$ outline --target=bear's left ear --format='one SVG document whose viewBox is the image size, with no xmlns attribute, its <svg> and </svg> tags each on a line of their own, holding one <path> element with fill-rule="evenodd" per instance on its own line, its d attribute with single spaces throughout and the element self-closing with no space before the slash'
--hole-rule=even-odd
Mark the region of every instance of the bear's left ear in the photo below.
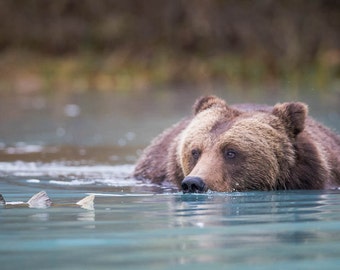
<svg viewBox="0 0 340 270">
<path fill-rule="evenodd" d="M 308 114 L 308 108 L 306 104 L 299 102 L 291 102 L 289 103 L 284 103 L 275 105 L 272 112 L 273 114 L 274 115 L 281 119 L 289 135 L 293 138 L 301 132 L 303 131 L 305 125 L 305 121 Z"/>
</svg>

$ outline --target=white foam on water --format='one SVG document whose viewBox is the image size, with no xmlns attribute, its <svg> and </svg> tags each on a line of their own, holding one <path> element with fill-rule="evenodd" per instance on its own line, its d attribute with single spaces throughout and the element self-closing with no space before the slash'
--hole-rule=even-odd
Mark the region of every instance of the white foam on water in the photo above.
<svg viewBox="0 0 340 270">
<path fill-rule="evenodd" d="M 40 183 L 40 180 L 38 179 L 29 179 L 25 181 L 28 183 Z"/>
<path fill-rule="evenodd" d="M 28 204 L 26 202 L 20 201 L 13 201 L 11 202 L 6 202 L 6 205 L 17 205 Z"/>
<path fill-rule="evenodd" d="M 114 174 L 124 176 L 131 174 L 134 166 L 129 164 L 121 165 L 116 165 L 112 166 L 108 165 L 81 166 L 66 165 L 62 163 L 57 162 L 53 163 L 49 163 L 29 162 L 15 161 L 17 162 L 0 162 L 0 171 L 5 172 L 11 173 L 20 174 L 20 176 L 36 174 L 42 175 L 48 175 L 57 173 L 64 174 L 72 174 L 77 175 L 88 174 L 103 173 Z"/>
<path fill-rule="evenodd" d="M 98 196 L 107 197 L 149 197 L 159 195 L 157 194 L 153 194 L 147 193 L 149 194 L 139 193 L 126 193 L 122 194 L 106 193 L 87 193 L 87 195 L 94 195 L 100 197 Z"/>
<path fill-rule="evenodd" d="M 139 185 L 140 181 L 130 178 L 118 178 L 115 176 L 111 176 L 111 178 L 107 179 L 77 179 L 69 181 L 54 180 L 50 180 L 49 182 L 50 184 L 61 185 L 73 186 L 86 185 L 93 185 L 97 184 L 102 185 L 117 187 L 123 187 Z"/>
<path fill-rule="evenodd" d="M 16 162 L 0 162 L 0 172 L 13 175 L 13 176 L 26 177 L 31 177 L 26 180 L 27 183 L 40 183 L 41 181 L 35 177 L 49 177 L 53 178 L 47 182 L 54 185 L 72 186 L 93 185 L 101 185 L 117 187 L 121 187 L 141 185 L 145 185 L 146 184 L 131 177 L 134 165 L 117 165 L 113 166 L 105 165 L 77 166 L 71 166 L 60 163 L 47 163 L 25 162 L 18 161 Z M 64 177 L 66 180 L 60 180 L 60 177 Z"/>
<path fill-rule="evenodd" d="M 5 152 L 8 154 L 19 154 L 36 153 L 41 153 L 44 148 L 43 146 L 39 145 L 28 145 L 24 143 L 17 143 L 15 146 L 9 147 L 5 149 Z"/>
<path fill-rule="evenodd" d="M 88 185 L 93 184 L 96 182 L 94 181 L 90 181 L 78 180 L 64 181 L 54 180 L 50 180 L 49 182 L 50 184 L 61 185 L 71 186 L 84 185 Z"/>
</svg>

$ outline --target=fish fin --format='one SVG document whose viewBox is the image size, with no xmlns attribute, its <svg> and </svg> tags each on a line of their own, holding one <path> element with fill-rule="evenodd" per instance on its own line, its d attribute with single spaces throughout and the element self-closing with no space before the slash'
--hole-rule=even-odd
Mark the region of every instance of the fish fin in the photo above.
<svg viewBox="0 0 340 270">
<path fill-rule="evenodd" d="M 30 208 L 46 208 L 50 207 L 52 203 L 50 199 L 45 191 L 39 191 L 41 192 L 37 193 L 30 198 L 27 203 L 28 204 Z"/>
<path fill-rule="evenodd" d="M 89 210 L 93 210 L 94 208 L 94 203 L 95 195 L 93 194 L 91 194 L 80 200 L 75 204 L 79 205 L 82 208 Z"/>
<path fill-rule="evenodd" d="M 0 205 L 5 205 L 6 203 L 6 202 L 3 196 L 2 195 L 1 193 L 0 195 Z"/>
</svg>

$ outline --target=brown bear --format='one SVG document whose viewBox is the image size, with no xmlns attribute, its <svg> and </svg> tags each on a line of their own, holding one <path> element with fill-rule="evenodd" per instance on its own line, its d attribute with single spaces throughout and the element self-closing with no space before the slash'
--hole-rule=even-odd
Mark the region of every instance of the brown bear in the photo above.
<svg viewBox="0 0 340 270">
<path fill-rule="evenodd" d="M 340 185 L 340 138 L 330 130 L 308 116 L 308 108 L 304 103 L 296 102 L 277 104 L 273 107 L 250 104 L 244 104 L 229 106 L 221 99 L 214 96 L 206 96 L 197 100 L 193 108 L 193 116 L 184 119 L 165 131 L 153 140 L 150 146 L 145 149 L 135 167 L 134 176 L 139 179 L 148 179 L 157 184 L 167 181 L 175 184 L 185 193 L 212 191 L 224 192 L 258 190 L 318 189 L 334 188 Z"/>
</svg>

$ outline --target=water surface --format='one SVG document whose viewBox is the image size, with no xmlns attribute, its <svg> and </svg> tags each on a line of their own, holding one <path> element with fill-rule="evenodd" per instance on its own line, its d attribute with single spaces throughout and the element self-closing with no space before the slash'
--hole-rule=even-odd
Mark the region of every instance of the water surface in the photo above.
<svg viewBox="0 0 340 270">
<path fill-rule="evenodd" d="M 47 208 L 14 208 L 0 207 L 0 269 L 236 269 L 337 269 L 340 262 L 340 191 L 294 191 L 190 194 L 184 194 L 169 186 L 157 186 L 135 180 L 131 176 L 133 165 L 141 150 L 153 136 L 188 113 L 195 96 L 184 92 L 171 94 L 157 93 L 152 96 L 128 96 L 113 94 L 55 94 L 41 96 L 34 93 L 4 96 L 0 101 L 0 192 L 7 201 L 26 201 L 35 193 L 45 189 L 55 206 Z M 313 114 L 334 128 L 338 128 L 339 102 L 337 95 L 319 97 L 316 92 L 316 96 L 303 97 L 296 96 L 298 100 L 309 101 Z M 73 204 L 88 194 L 96 194 L 94 210 L 85 210 Z M 249 102 L 257 99 L 245 93 L 234 100 Z M 274 96 L 262 101 L 272 103 L 285 100 L 284 96 Z"/>
<path fill-rule="evenodd" d="M 31 195 L 43 189 L 48 192 L 53 202 L 59 206 L 42 209 L 24 208 L 0 208 L 0 257 L 1 269 L 194 269 L 221 268 L 238 269 L 273 269 L 318 269 L 322 268 L 335 269 L 340 262 L 340 191 L 300 191 L 221 193 L 212 193 L 196 195 L 184 194 L 172 189 L 159 187 L 137 181 L 129 177 L 133 166 L 67 166 L 60 164 L 43 164 L 34 167 L 31 163 L 19 162 L 15 163 L 1 163 L 1 191 L 8 201 L 27 201 Z M 72 204 L 88 194 L 96 194 L 94 210 L 86 210 Z"/>
</svg>

